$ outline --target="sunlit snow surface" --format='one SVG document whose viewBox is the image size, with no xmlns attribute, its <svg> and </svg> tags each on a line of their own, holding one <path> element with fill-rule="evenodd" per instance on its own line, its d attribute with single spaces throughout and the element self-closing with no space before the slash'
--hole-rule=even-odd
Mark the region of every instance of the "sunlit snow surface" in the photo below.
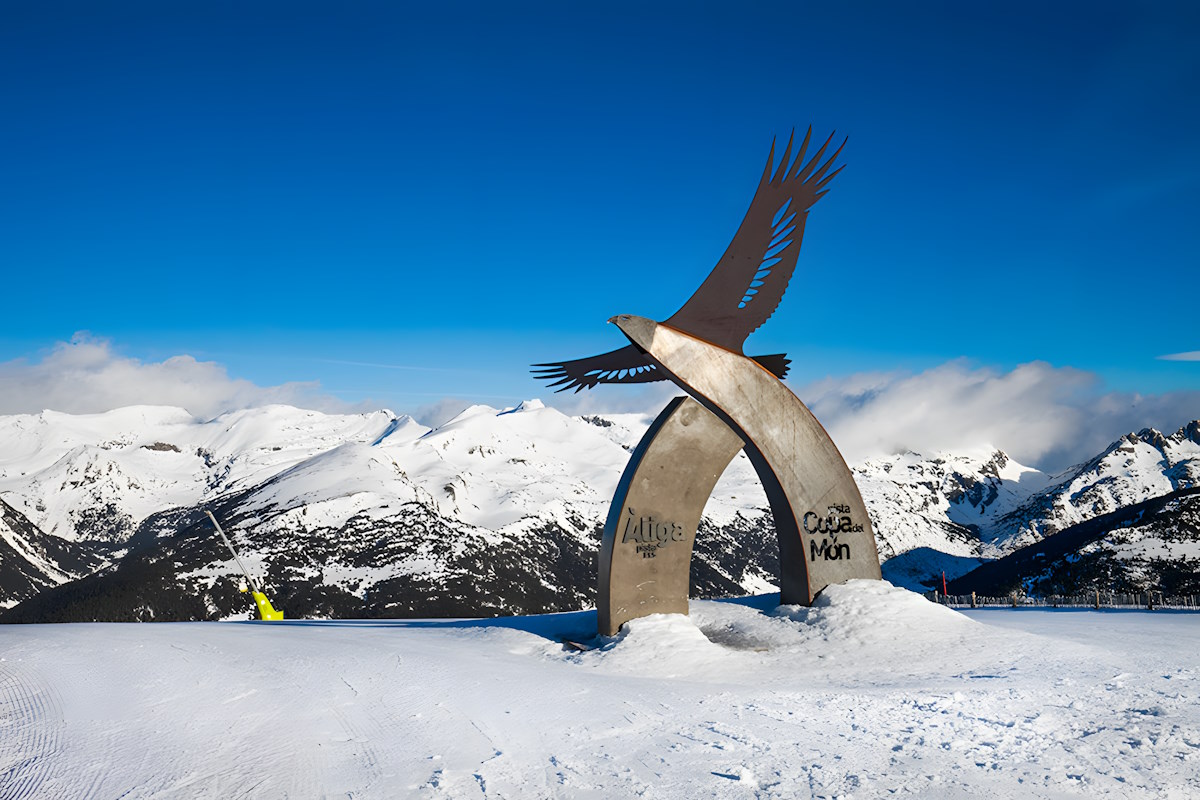
<svg viewBox="0 0 1200 800">
<path fill-rule="evenodd" d="M 828 589 L 816 608 L 773 608 L 769 597 L 733 602 L 693 601 L 691 617 L 661 616 L 633 621 L 620 636 L 582 654 L 565 648 L 560 638 L 587 639 L 595 624 L 594 612 L 480 621 L 412 621 L 0 626 L 0 798 L 629 797 L 922 797 L 1200 797 L 1200 614 L 989 609 L 962 615 L 881 582 L 858 581 Z"/>
</svg>

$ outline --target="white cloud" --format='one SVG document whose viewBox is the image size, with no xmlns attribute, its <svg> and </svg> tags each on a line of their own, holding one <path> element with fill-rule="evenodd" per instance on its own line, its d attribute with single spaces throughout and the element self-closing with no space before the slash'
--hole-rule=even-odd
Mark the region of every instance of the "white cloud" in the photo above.
<svg viewBox="0 0 1200 800">
<path fill-rule="evenodd" d="M 845 457 L 852 463 L 871 457 L 910 450 L 930 455 L 940 452 L 989 454 L 999 448 L 1023 464 L 1055 471 L 1090 458 L 1124 434 L 1152 426 L 1169 433 L 1200 415 L 1200 392 L 1179 392 L 1157 395 L 1104 391 L 1098 376 L 1090 372 L 1038 362 L 1023 364 L 1008 372 L 974 365 L 959 359 L 920 373 L 860 373 L 821 380 L 801 387 L 791 386 L 828 430 Z M 665 382 L 638 387 L 605 387 L 609 390 L 552 396 L 549 401 L 566 413 L 657 412 L 681 390 Z"/>
<path fill-rule="evenodd" d="M 1200 361 L 1200 351 L 1190 351 L 1178 353 L 1157 356 L 1158 360 L 1177 361 Z"/>
<path fill-rule="evenodd" d="M 223 366 L 214 362 L 200 362 L 187 355 L 174 356 L 161 362 L 144 362 L 117 354 L 108 341 L 77 333 L 70 342 L 60 342 L 38 362 L 21 359 L 0 363 L 0 413 L 35 413 L 48 409 L 69 413 L 97 413 L 128 405 L 164 405 L 181 407 L 198 416 L 211 417 L 228 410 L 279 403 L 327 411 L 348 411 L 346 403 L 320 393 L 317 383 L 287 383 L 276 386 L 259 386 L 247 380 L 231 378 Z"/>
<path fill-rule="evenodd" d="M 1022 463 L 1053 471 L 1095 455 L 1124 433 L 1152 426 L 1169 433 L 1200 415 L 1200 391 L 1185 391 L 1156 395 L 1104 391 L 1094 373 L 1034 361 L 1006 372 L 954 360 L 920 373 L 860 373 L 818 381 L 793 390 L 809 405 L 851 463 L 875 455 L 911 450 L 928 454 L 1002 449 Z M 366 410 L 321 393 L 317 382 L 260 386 L 246 380 L 231 378 L 223 365 L 180 355 L 158 362 L 144 362 L 117 354 L 108 341 L 80 334 L 68 342 L 59 343 L 38 362 L 22 359 L 0 363 L 0 414 L 35 413 L 47 408 L 69 413 L 95 413 L 135 404 L 179 406 L 200 417 L 211 417 L 228 410 L 277 403 L 334 412 Z M 572 394 L 551 395 L 545 399 L 566 413 L 656 413 L 681 390 L 666 381 L 638 386 L 608 387 Z M 417 410 L 413 416 L 427 424 L 440 424 L 479 399 L 446 398 Z"/>
<path fill-rule="evenodd" d="M 907 450 L 926 453 L 983 451 L 994 447 L 1004 450 L 1021 463 L 1053 471 L 1092 457 L 1124 433 L 1152 426 L 1169 433 L 1200 415 L 1200 391 L 1178 392 L 1156 395 L 1103 391 L 1098 378 L 1090 372 L 1038 362 L 1023 364 L 1008 372 L 970 366 L 966 361 L 953 361 L 917 374 L 864 374 L 822 380 L 802 388 L 798 392 L 829 431 L 848 461 Z"/>
</svg>

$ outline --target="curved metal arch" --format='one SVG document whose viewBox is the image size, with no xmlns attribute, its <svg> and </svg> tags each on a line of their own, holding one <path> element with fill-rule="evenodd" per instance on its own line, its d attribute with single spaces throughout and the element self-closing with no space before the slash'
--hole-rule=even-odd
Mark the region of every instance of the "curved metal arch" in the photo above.
<svg viewBox="0 0 1200 800">
<path fill-rule="evenodd" d="M 664 410 L 638 446 L 617 490 L 603 534 L 597 616 L 601 635 L 612 635 L 627 620 L 653 613 L 686 613 L 692 544 L 703 507 L 717 480 L 739 448 L 744 447 L 764 486 L 774 518 L 780 554 L 781 603 L 808 605 L 825 586 L 854 578 L 881 578 L 872 526 L 852 474 L 828 434 L 803 403 L 774 376 L 751 359 L 647 318 L 623 315 L 612 320 L 659 369 L 692 397 L 677 399 Z"/>
<path fill-rule="evenodd" d="M 719 477 L 743 446 L 743 441 L 728 426 L 690 397 L 675 397 L 660 413 L 634 451 L 618 485 L 606 522 L 600 552 L 597 607 L 599 633 L 612 636 L 625 621 L 655 613 L 688 613 L 690 565 L 694 540 L 704 507 Z"/>
</svg>

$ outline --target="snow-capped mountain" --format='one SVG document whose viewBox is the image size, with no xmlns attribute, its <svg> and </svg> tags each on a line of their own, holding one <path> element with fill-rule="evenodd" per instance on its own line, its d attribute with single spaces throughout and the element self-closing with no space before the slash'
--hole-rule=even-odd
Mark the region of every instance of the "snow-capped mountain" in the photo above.
<svg viewBox="0 0 1200 800">
<path fill-rule="evenodd" d="M 1045 489 L 1049 479 L 1042 473 L 1018 463 L 999 450 L 985 457 L 947 455 L 928 458 L 911 452 L 866 461 L 853 470 L 874 524 L 881 558 L 887 568 L 885 577 L 900 585 L 921 589 L 922 582 L 942 573 L 952 578 L 976 567 L 984 560 L 998 557 L 1004 553 L 996 544 L 998 520 L 1025 504 L 1032 495 Z"/>
<path fill-rule="evenodd" d="M 133 408 L 80 418 L 51 412 L 0 419 L 0 442 L 14 440 L 0 469 L 0 492 L 23 522 L 22 530 L 83 549 L 101 544 L 116 550 L 114 565 L 89 583 L 123 571 L 125 581 L 140 563 L 170 554 L 179 569 L 156 575 L 163 591 L 203 596 L 235 568 L 199 514 L 206 507 L 224 518 L 249 564 L 278 583 L 326 586 L 324 604 L 375 603 L 390 614 L 444 601 L 460 612 L 475 606 L 503 613 L 533 605 L 577 607 L 590 596 L 599 526 L 628 455 L 649 421 L 637 415 L 571 418 L 531 400 L 511 410 L 474 406 L 435 430 L 387 412 L 341 416 L 277 406 L 234 412 L 205 422 L 176 409 Z M 707 526 L 721 525 L 723 534 L 761 522 L 766 499 L 745 459 L 730 470 L 710 505 Z M 85 576 L 96 564 L 67 565 L 53 555 L 22 562 L 38 579 L 5 581 L 0 598 L 8 607 L 46 587 Z M 739 591 L 745 568 L 701 569 L 699 584 L 710 591 Z M 471 585 L 482 573 L 494 583 L 487 599 L 473 598 Z M 18 552 L 32 552 L 31 533 L 9 532 Z M 751 586 L 766 586 L 768 573 L 760 568 L 747 578 Z"/>
<path fill-rule="evenodd" d="M 520 613 L 580 608 L 592 600 L 599 533 L 613 490 L 633 448 L 651 420 L 646 415 L 567 416 L 534 400 L 506 410 L 475 405 L 435 430 L 387 411 L 336 416 L 283 406 L 248 409 L 202 421 L 177 408 L 134 407 L 86 417 L 54 413 L 0 417 L 0 605 L 20 607 L 24 618 L 216 618 L 246 607 L 236 590 L 236 566 L 201 514 L 209 508 L 223 520 L 251 569 L 273 587 L 279 604 L 304 614 L 373 616 Z M 864 462 L 854 470 L 873 519 L 887 578 L 917 588 L 943 571 L 951 578 L 1029 541 L 1129 502 L 1195 483 L 1200 470 L 1200 424 L 1194 423 L 1169 437 L 1150 430 L 1123 438 L 1091 462 L 1052 477 L 1016 463 L 999 450 L 984 457 L 899 455 Z M 708 502 L 697 543 L 692 590 L 707 595 L 767 591 L 776 573 L 777 556 L 766 498 L 747 458 L 737 457 Z"/>
<path fill-rule="evenodd" d="M 0 494 L 45 533 L 71 541 L 90 539 L 123 542 L 133 534 L 139 522 L 158 510 L 198 503 L 263 479 L 345 442 L 370 442 L 412 421 L 383 411 L 362 415 L 330 415 L 283 406 L 270 406 L 234 412 L 204 422 L 177 408 L 136 406 L 94 415 L 69 415 L 56 412 L 0 417 Z"/>
<path fill-rule="evenodd" d="M 75 543 L 45 534 L 12 506 L 0 499 L 0 598 L 17 598 L 30 597 L 44 589 L 66 582 L 79 575 L 88 573 L 107 562 L 112 555 L 112 548 L 100 543 Z M 12 605 L 13 601 L 9 599 L 6 605 Z"/>
<path fill-rule="evenodd" d="M 1049 490 L 1032 496 L 1022 505 L 998 520 L 1005 550 L 1032 543 L 1069 526 L 1141 501 L 1200 484 L 1200 421 L 1194 421 L 1168 436 L 1150 428 L 1122 437 L 1093 459 L 1056 477 Z"/>
</svg>

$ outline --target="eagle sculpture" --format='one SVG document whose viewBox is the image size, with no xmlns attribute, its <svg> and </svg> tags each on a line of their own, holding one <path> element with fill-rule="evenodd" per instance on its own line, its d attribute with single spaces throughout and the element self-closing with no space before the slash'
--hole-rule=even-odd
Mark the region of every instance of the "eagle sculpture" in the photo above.
<svg viewBox="0 0 1200 800">
<path fill-rule="evenodd" d="M 774 140 L 756 193 L 741 224 L 723 256 L 694 294 L 665 324 L 742 355 L 745 339 L 767 321 L 779 304 L 794 271 L 809 209 L 827 192 L 826 185 L 845 166 L 829 171 L 845 145 L 845 139 L 833 154 L 822 162 L 834 134 L 806 161 L 812 130 L 810 125 L 793 161 L 792 156 L 793 134 L 777 167 Z M 533 365 L 535 376 L 551 382 L 556 391 L 589 389 L 599 383 L 645 383 L 666 378 L 637 347 L 631 345 L 600 355 L 564 362 Z M 783 353 L 752 358 L 781 379 L 786 375 L 790 361 Z"/>
</svg>

